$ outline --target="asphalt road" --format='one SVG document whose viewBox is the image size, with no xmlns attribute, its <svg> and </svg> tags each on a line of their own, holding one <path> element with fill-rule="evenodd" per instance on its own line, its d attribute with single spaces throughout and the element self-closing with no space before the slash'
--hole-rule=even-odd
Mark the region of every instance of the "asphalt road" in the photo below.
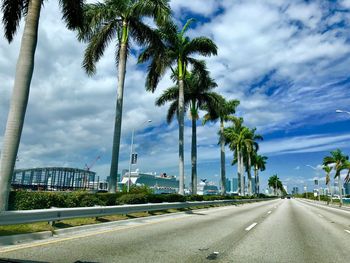
<svg viewBox="0 0 350 263">
<path fill-rule="evenodd" d="M 257 203 L 208 209 L 186 214 L 169 215 L 153 218 L 147 218 L 140 222 L 135 223 L 131 222 L 118 227 L 93 233 L 89 232 L 77 235 L 64 236 L 23 246 L 14 246 L 0 249 L 0 258 L 20 259 L 43 262 L 188 262 L 325 262 L 350 262 L 350 212 L 322 206 L 294 199 L 281 199 Z"/>
</svg>

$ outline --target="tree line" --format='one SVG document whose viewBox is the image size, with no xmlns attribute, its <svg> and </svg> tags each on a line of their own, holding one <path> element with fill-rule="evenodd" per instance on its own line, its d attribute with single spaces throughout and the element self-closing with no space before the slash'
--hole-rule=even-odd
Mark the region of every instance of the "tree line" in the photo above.
<svg viewBox="0 0 350 263">
<path fill-rule="evenodd" d="M 350 165 L 349 156 L 344 154 L 340 149 L 336 149 L 336 150 L 330 152 L 330 155 L 324 157 L 323 162 L 323 169 L 326 173 L 326 177 L 325 179 L 326 185 L 331 196 L 330 200 L 332 203 L 332 196 L 333 196 L 331 184 L 331 177 L 330 175 L 333 169 L 334 173 L 334 180 L 338 180 L 339 200 L 339 205 L 342 206 L 343 204 L 343 198 L 342 191 L 343 187 L 342 185 L 343 183 L 341 177 L 341 171 L 346 170 L 347 174 L 344 180 L 345 184 L 350 182 Z"/>
<path fill-rule="evenodd" d="M 184 112 L 189 111 L 192 122 L 191 173 L 192 194 L 196 194 L 197 180 L 197 160 L 196 125 L 200 110 L 207 112 L 202 123 L 220 121 L 219 140 L 221 155 L 221 193 L 225 194 L 226 173 L 225 168 L 225 145 L 228 145 L 233 154 L 233 164 L 237 164 L 240 183 L 240 194 L 245 195 L 244 177 L 246 172 L 248 179 L 248 194 L 253 194 L 251 169 L 254 169 L 256 184 L 255 193 L 259 192 L 258 172 L 264 170 L 267 158 L 258 154 L 258 142 L 263 138 L 256 131 L 243 125 L 243 119 L 233 116 L 239 103 L 237 100 L 228 100 L 212 90 L 217 87 L 217 83 L 210 76 L 205 61 L 198 59 L 199 56 L 206 57 L 217 55 L 218 48 L 210 38 L 203 36 L 191 38 L 186 34 L 194 20 L 190 18 L 181 28 L 174 22 L 168 0 L 109 0 L 88 4 L 83 0 L 59 0 L 62 18 L 68 29 L 77 32 L 77 39 L 86 44 L 82 65 L 88 75 L 96 74 L 96 65 L 103 55 L 106 48 L 111 44 L 116 45 L 115 58 L 118 75 L 116 107 L 114 126 L 109 192 L 116 192 L 123 108 L 124 87 L 128 57 L 134 42 L 143 49 L 138 57 L 138 63 L 147 65 L 147 74 L 145 85 L 147 91 L 154 92 L 165 73 L 170 71 L 174 85 L 165 90 L 156 101 L 157 106 L 170 102 L 166 121 L 171 122 L 176 115 L 179 128 L 179 193 L 184 195 Z M 0 163 L 0 211 L 7 208 L 10 185 L 20 141 L 30 89 L 31 81 L 35 63 L 35 53 L 37 44 L 39 23 L 41 10 L 45 1 L 41 0 L 1 0 L 1 7 L 5 38 L 11 43 L 22 19 L 25 23 L 17 63 L 14 84 L 3 142 Z M 145 17 L 154 21 L 155 27 L 145 23 Z M 224 128 L 225 122 L 230 122 L 231 126 Z"/>
</svg>

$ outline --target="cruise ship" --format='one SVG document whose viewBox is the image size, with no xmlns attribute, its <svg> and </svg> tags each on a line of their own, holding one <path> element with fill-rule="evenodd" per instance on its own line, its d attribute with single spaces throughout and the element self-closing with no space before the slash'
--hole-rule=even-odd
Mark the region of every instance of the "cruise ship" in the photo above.
<svg viewBox="0 0 350 263">
<path fill-rule="evenodd" d="M 197 186 L 197 194 L 200 195 L 218 195 L 219 193 L 218 187 L 213 183 L 207 182 L 207 180 L 205 179 L 201 179 L 201 181 Z"/>
<path fill-rule="evenodd" d="M 135 172 L 131 172 L 130 177 L 130 185 L 144 185 L 149 187 L 153 190 L 155 194 L 170 193 L 177 193 L 179 189 L 179 181 L 177 180 L 175 176 L 170 176 L 165 173 L 159 174 L 161 175 L 157 175 L 154 173 L 142 173 L 137 170 Z M 120 184 L 123 185 L 127 185 L 129 181 L 129 172 L 125 172 L 123 176 Z"/>
</svg>

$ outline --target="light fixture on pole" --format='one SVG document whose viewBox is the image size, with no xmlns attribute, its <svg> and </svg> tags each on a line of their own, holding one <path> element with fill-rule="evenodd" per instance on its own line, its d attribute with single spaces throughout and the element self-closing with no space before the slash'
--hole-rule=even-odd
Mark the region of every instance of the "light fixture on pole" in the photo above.
<svg viewBox="0 0 350 263">
<path fill-rule="evenodd" d="M 134 138 L 135 128 L 133 128 L 132 133 L 131 139 L 130 152 L 130 156 L 129 167 L 128 178 L 127 191 L 128 193 L 130 189 L 131 177 L 131 172 L 132 164 L 136 164 L 137 156 L 135 153 L 133 153 Z M 151 123 L 153 121 L 151 120 L 148 120 L 145 122 L 141 124 L 143 125 L 147 123 Z"/>
</svg>

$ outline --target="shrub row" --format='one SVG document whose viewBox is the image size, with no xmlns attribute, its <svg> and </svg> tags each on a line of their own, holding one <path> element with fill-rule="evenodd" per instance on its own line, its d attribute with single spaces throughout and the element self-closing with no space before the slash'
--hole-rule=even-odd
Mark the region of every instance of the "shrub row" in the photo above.
<svg viewBox="0 0 350 263">
<path fill-rule="evenodd" d="M 197 201 L 206 201 L 228 199 L 233 199 L 250 198 L 252 197 L 228 196 L 210 196 L 192 195 L 184 196 L 177 194 L 152 194 L 147 189 L 144 191 L 132 191 L 129 193 L 114 193 L 116 194 L 104 193 L 72 192 L 39 192 L 17 191 L 10 192 L 9 210 L 20 210 L 43 209 L 54 207 L 63 207 L 67 208 L 80 207 L 88 207 L 97 205 L 102 206 L 107 206 L 123 204 L 136 204 L 149 203 L 172 202 Z"/>
</svg>

